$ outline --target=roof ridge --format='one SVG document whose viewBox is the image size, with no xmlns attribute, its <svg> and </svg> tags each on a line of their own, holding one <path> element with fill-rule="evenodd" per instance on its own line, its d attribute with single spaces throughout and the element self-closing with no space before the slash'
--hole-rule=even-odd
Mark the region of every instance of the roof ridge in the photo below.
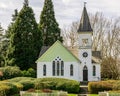
<svg viewBox="0 0 120 96">
<path fill-rule="evenodd" d="M 53 52 L 52 47 L 53 49 L 55 45 L 56 47 L 56 44 L 58 44 L 63 47 L 63 50 L 66 50 L 67 54 L 68 52 L 70 56 L 71 54 L 72 58 L 74 58 L 76 61 L 81 62 L 76 56 L 73 56 L 75 55 L 71 53 L 58 39 L 43 55 L 42 54 L 40 58 L 37 59 L 39 60 L 37 60 L 36 63 L 40 60 L 38 59 L 46 57 L 47 57 L 48 54 L 45 53 L 50 52 L 50 54 L 52 50 Z M 59 54 L 58 53 L 58 55 L 59 55 Z"/>
</svg>

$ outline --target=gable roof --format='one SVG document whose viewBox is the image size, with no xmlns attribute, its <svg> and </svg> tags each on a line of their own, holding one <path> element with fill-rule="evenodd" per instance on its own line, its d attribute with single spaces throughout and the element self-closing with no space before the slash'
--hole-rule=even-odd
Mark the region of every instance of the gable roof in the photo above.
<svg viewBox="0 0 120 96">
<path fill-rule="evenodd" d="M 39 59 L 35 62 L 37 63 L 38 62 L 50 62 L 54 60 L 55 58 L 59 56 L 64 62 L 80 62 L 80 60 L 71 53 L 68 49 L 63 46 L 61 42 L 57 40 L 41 57 L 37 58 Z"/>
<path fill-rule="evenodd" d="M 80 22 L 79 28 L 78 29 L 78 33 L 83 32 L 92 32 L 94 30 L 92 30 L 90 22 L 87 11 L 85 6 L 84 6 L 81 19 Z"/>
<path fill-rule="evenodd" d="M 39 58 L 40 57 L 51 47 L 49 46 L 42 46 L 41 50 L 39 54 Z"/>
</svg>

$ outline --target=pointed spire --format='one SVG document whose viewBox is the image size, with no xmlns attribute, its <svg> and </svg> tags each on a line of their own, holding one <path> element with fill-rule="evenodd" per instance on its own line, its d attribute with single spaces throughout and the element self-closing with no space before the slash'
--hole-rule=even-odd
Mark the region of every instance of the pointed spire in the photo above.
<svg viewBox="0 0 120 96">
<path fill-rule="evenodd" d="M 29 4 L 28 0 L 24 0 L 24 6 L 28 6 Z"/>
<path fill-rule="evenodd" d="M 80 22 L 79 28 L 78 29 L 78 33 L 81 32 L 92 32 L 93 31 L 91 27 L 91 26 L 88 15 L 86 8 L 86 3 L 88 2 L 84 2 L 84 6 L 81 19 Z"/>
</svg>

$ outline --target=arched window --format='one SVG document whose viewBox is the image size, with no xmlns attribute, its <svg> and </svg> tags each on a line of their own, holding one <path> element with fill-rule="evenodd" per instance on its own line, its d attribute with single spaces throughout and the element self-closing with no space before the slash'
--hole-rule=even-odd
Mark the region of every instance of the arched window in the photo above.
<svg viewBox="0 0 120 96">
<path fill-rule="evenodd" d="M 63 76 L 64 74 L 64 63 L 60 57 L 58 57 L 60 56 L 56 57 L 52 63 L 52 75 L 55 76 Z"/>
<path fill-rule="evenodd" d="M 46 76 L 46 65 L 43 65 L 43 76 Z"/>
<path fill-rule="evenodd" d="M 94 64 L 93 69 L 93 76 L 96 76 L 96 66 Z"/>
<path fill-rule="evenodd" d="M 73 76 L 73 65 L 71 63 L 70 68 L 70 76 Z"/>
<path fill-rule="evenodd" d="M 61 76 L 64 76 L 64 63 L 65 62 L 61 61 Z"/>
<path fill-rule="evenodd" d="M 59 76 L 59 67 L 60 69 L 59 61 L 57 61 L 57 76 Z"/>
<path fill-rule="evenodd" d="M 88 70 L 87 66 L 85 65 L 83 69 L 84 70 Z"/>
<path fill-rule="evenodd" d="M 55 76 L 55 61 L 53 61 L 53 76 Z"/>
</svg>

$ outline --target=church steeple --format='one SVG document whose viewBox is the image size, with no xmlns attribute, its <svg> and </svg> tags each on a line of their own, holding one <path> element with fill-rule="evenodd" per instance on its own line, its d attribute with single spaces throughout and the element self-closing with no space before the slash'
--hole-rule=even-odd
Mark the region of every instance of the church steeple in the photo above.
<svg viewBox="0 0 120 96">
<path fill-rule="evenodd" d="M 78 33 L 83 32 L 92 32 L 93 31 L 91 27 L 91 26 L 88 15 L 86 8 L 86 2 L 84 2 L 84 6 L 81 19 L 80 22 L 79 28 L 78 29 Z"/>
</svg>

